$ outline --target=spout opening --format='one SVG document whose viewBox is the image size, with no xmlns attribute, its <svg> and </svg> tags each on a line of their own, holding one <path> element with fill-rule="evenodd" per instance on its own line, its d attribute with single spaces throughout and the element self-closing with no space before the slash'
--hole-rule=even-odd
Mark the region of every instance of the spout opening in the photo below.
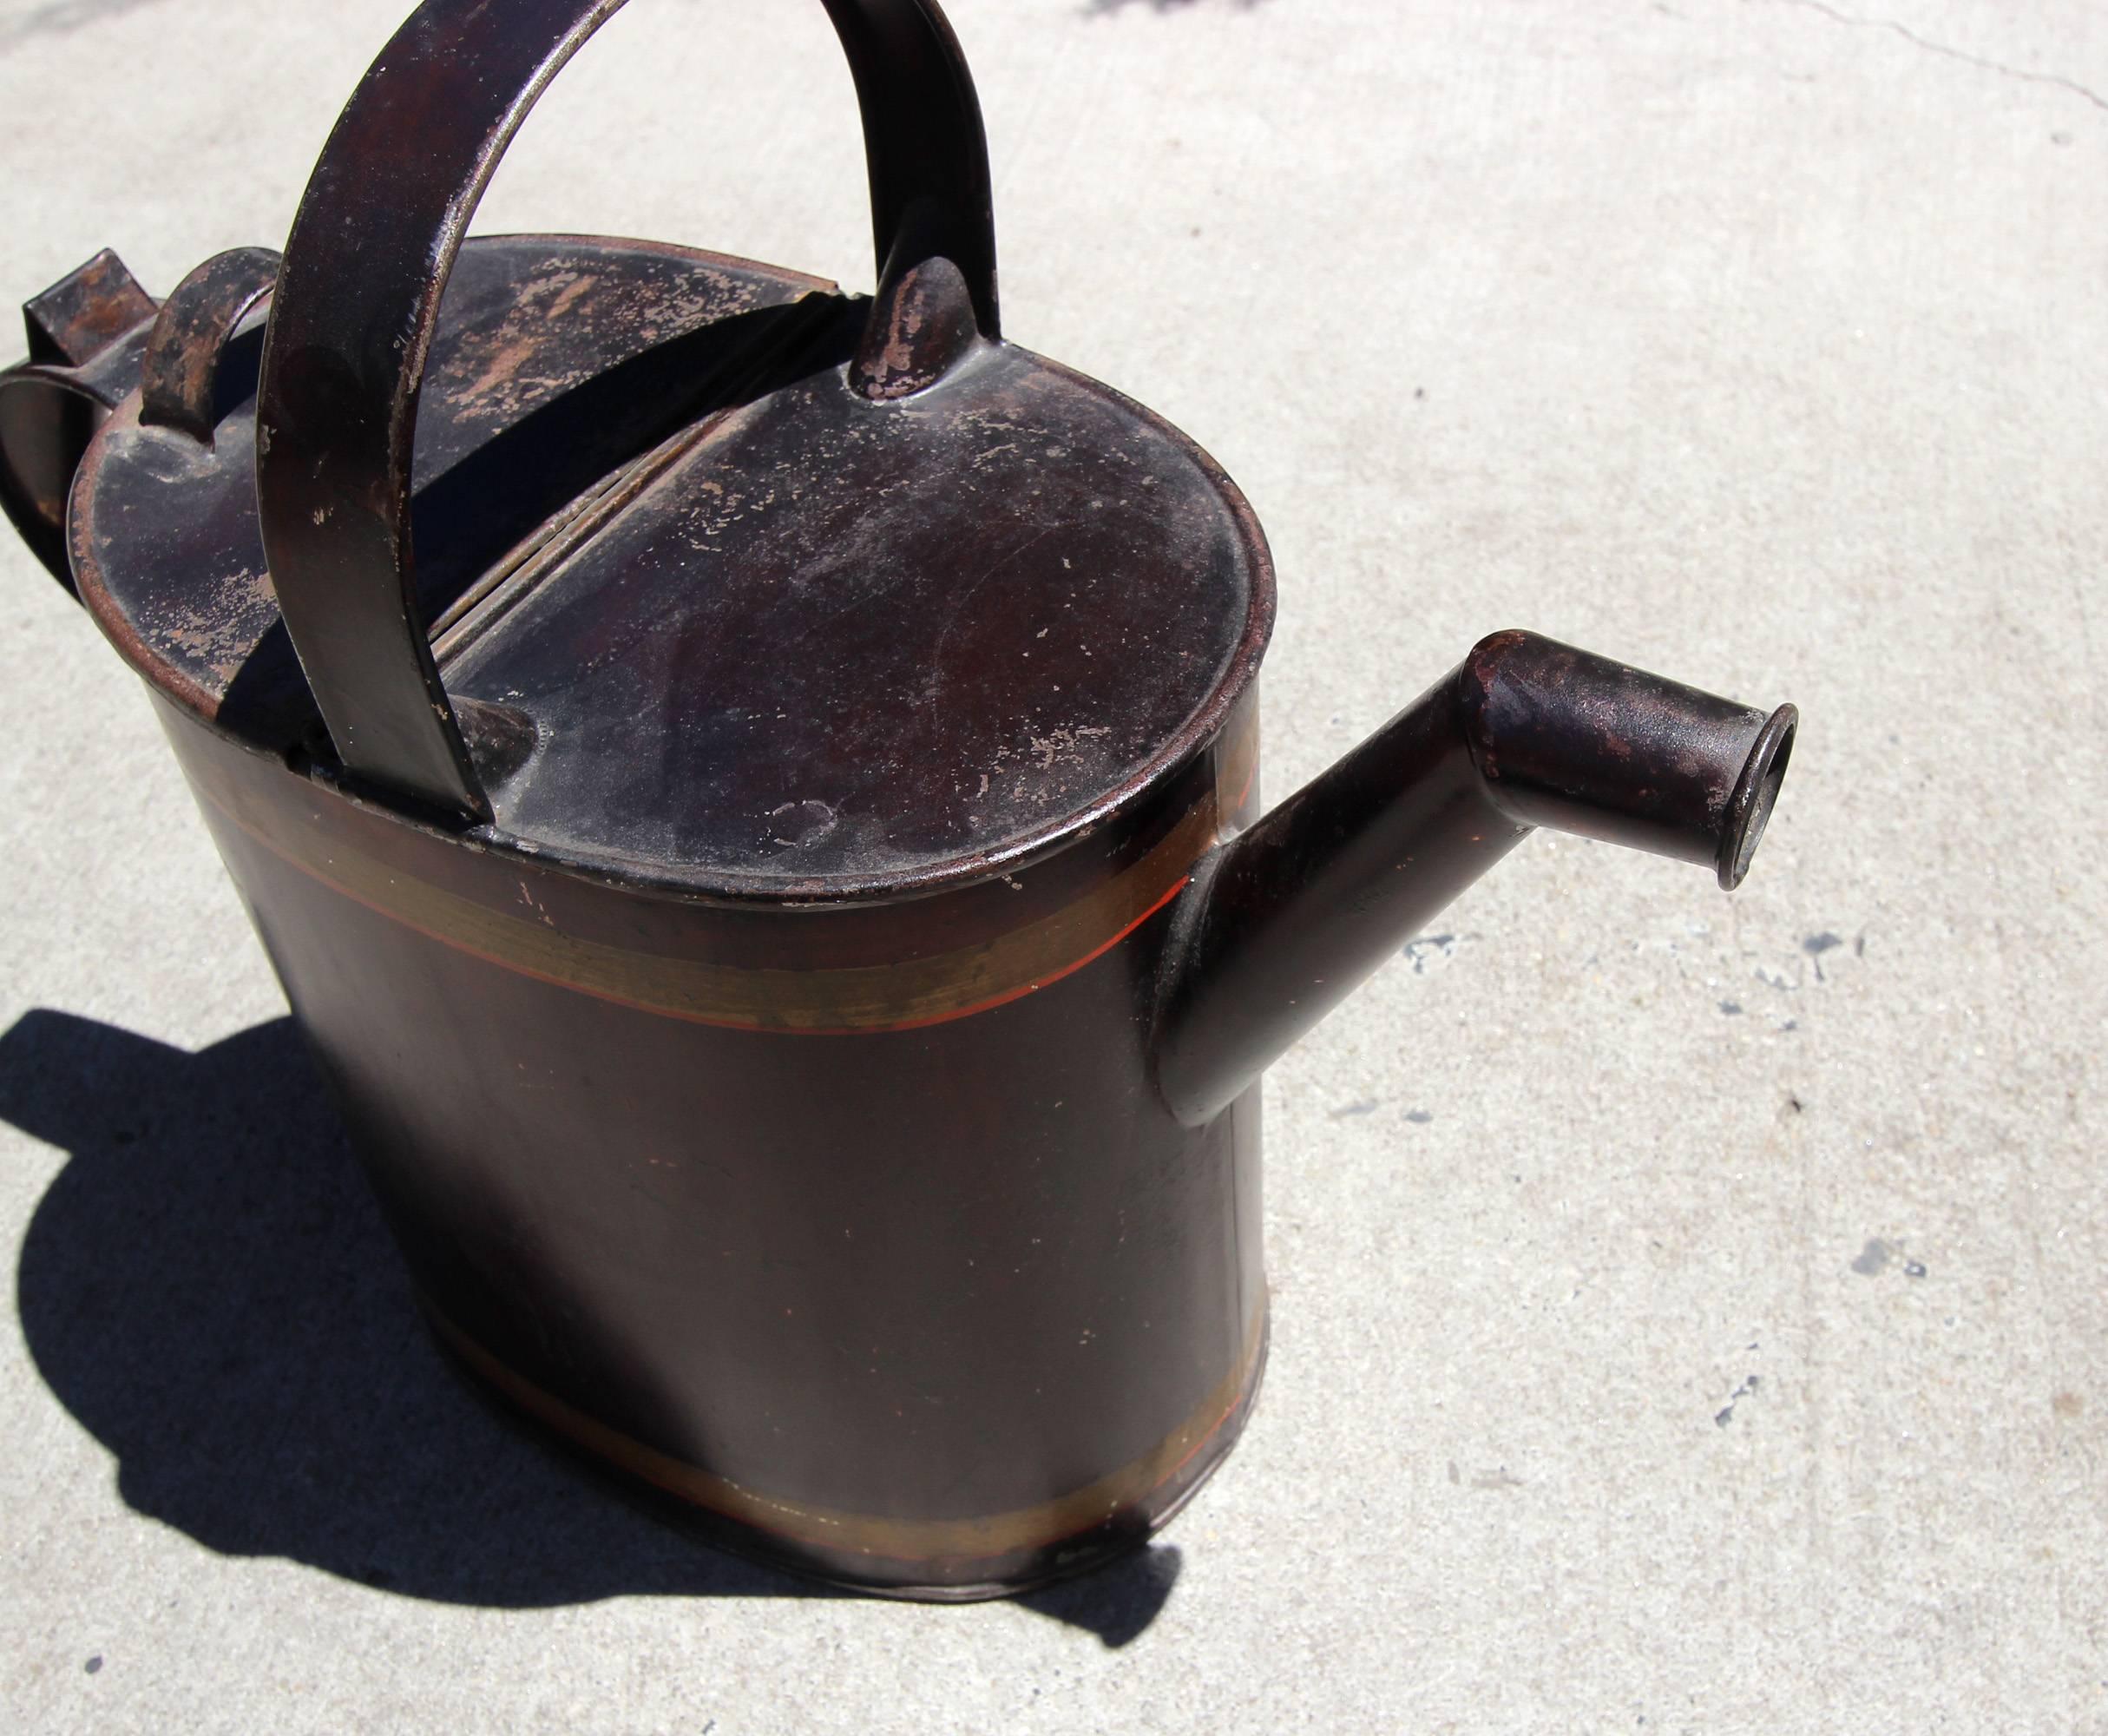
<svg viewBox="0 0 2108 1736">
<path fill-rule="evenodd" d="M 1724 891 L 1734 891 L 1746 876 L 1776 800 L 1797 732 L 1797 709 L 1790 704 L 1781 706 L 1767 719 L 1745 762 L 1729 801 L 1716 862 L 1719 886 Z"/>
</svg>

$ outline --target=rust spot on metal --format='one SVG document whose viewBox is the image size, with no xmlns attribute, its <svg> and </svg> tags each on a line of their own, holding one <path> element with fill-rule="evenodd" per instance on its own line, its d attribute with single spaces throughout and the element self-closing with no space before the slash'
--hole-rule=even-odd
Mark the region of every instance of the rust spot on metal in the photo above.
<svg viewBox="0 0 2108 1736">
<path fill-rule="evenodd" d="M 105 249 L 24 305 L 23 314 L 31 361 L 82 368 L 121 336 L 154 317 L 155 305 L 112 250 Z"/>
<path fill-rule="evenodd" d="M 911 266 L 880 289 L 849 376 L 852 387 L 865 398 L 883 401 L 907 397 L 928 389 L 967 353 L 978 338 L 972 299 L 964 277 L 950 260 L 936 257 Z"/>
<path fill-rule="evenodd" d="M 155 320 L 142 357 L 141 424 L 170 427 L 209 445 L 215 421 L 217 390 L 223 356 L 239 326 L 271 291 L 279 268 L 279 254 L 263 248 L 238 248 L 217 255 L 190 273 L 164 303 Z"/>
</svg>

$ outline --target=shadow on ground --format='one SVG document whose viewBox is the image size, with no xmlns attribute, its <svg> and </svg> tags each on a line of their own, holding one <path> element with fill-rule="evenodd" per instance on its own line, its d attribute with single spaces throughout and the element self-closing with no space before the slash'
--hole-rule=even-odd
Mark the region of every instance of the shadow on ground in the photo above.
<svg viewBox="0 0 2108 1736">
<path fill-rule="evenodd" d="M 36 1210 L 19 1258 L 19 1315 L 35 1363 L 56 1395 L 116 1458 L 119 1491 L 132 1508 L 225 1555 L 284 1556 L 378 1588 L 431 1600 L 499 1607 L 542 1607 L 621 1595 L 846 1596 L 710 1550 L 640 1510 L 474 1398 L 428 1337 L 399 1262 L 291 1019 L 266 1023 L 193 1055 L 95 1021 L 36 1009 L 0 1037 L 0 1117 L 72 1154 Z M 1120 1647 L 1145 1632 L 1168 1598 L 1180 1565 L 1177 1549 L 1157 1546 L 1091 1575 L 1015 1601 Z"/>
</svg>

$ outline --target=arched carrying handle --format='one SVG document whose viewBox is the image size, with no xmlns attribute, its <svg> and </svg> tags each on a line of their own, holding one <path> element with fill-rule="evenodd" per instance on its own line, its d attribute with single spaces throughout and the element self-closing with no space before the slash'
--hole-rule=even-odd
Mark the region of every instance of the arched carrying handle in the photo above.
<svg viewBox="0 0 2108 1736">
<path fill-rule="evenodd" d="M 440 680 L 416 598 L 410 530 L 411 457 L 417 401 L 443 288 L 475 207 L 502 152 L 549 80 L 624 0 L 426 0 L 384 49 L 338 120 L 310 181 L 286 248 L 270 315 L 259 397 L 257 487 L 264 544 L 283 617 L 343 765 L 443 816 L 488 819 L 489 808 Z M 849 59 L 862 111 L 881 288 L 926 260 L 947 259 L 963 276 L 981 334 L 998 334 L 993 227 L 985 138 L 971 80 L 952 32 L 933 0 L 823 0 Z"/>
</svg>

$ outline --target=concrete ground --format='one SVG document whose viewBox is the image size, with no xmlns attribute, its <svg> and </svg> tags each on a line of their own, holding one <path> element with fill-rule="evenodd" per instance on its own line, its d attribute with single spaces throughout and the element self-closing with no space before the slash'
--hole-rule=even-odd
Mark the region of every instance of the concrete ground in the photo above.
<svg viewBox="0 0 2108 1736">
<path fill-rule="evenodd" d="M 2108 12 L 2089 0 L 955 0 L 989 123 L 1010 334 L 1122 387 L 1193 433 L 1241 482 L 1271 533 L 1283 588 L 1264 712 L 1271 793 L 1290 790 L 1498 626 L 1527 625 L 1751 701 L 1797 700 L 1805 728 L 1770 842 L 1731 902 L 1693 869 L 1537 838 L 1275 1070 L 1269 1108 L 1273 1364 L 1256 1421 L 1232 1461 L 1146 1556 L 1025 1602 L 935 1609 L 831 1596 L 719 1559 L 621 1507 L 474 1404 L 443 1370 L 285 1023 L 283 1003 L 129 674 L 11 538 L 0 541 L 0 1210 L 16 1259 L 18 1330 L 0 1338 L 0 1722 L 34 1731 L 832 1732 L 1784 1730 L 2108 1732 L 2108 1162 L 2103 1105 L 2108 529 Z M 0 291 L 23 298 L 108 243 L 158 293 L 219 247 L 280 241 L 325 128 L 404 1 L 0 0 Z M 558 83 L 491 192 L 481 223 L 677 238 L 869 282 L 852 99 L 818 7 L 726 1 L 631 8 Z"/>
</svg>

